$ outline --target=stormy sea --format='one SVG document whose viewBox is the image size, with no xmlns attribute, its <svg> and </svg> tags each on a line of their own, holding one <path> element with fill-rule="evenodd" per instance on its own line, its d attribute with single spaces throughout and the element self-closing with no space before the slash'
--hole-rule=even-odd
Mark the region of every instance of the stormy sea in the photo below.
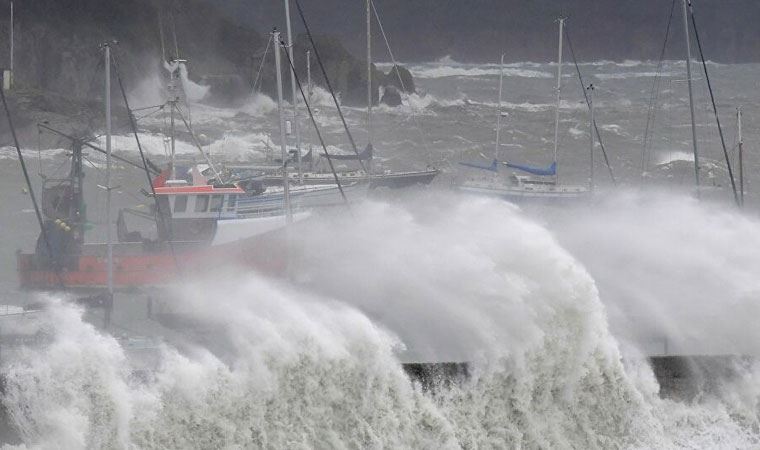
<svg viewBox="0 0 760 450">
<path fill-rule="evenodd" d="M 388 448 L 747 449 L 760 447 L 760 368 L 752 359 L 760 353 L 760 222 L 757 191 L 760 141 L 758 65 L 707 64 L 733 169 L 738 162 L 736 107 L 743 111 L 745 208 L 736 207 L 701 65 L 694 63 L 696 116 L 702 187 L 696 196 L 685 63 L 674 61 L 602 61 L 578 64 L 585 84 L 594 83 L 595 115 L 610 168 L 597 144 L 592 168 L 589 156 L 589 113 L 575 66 L 564 63 L 557 163 L 561 181 L 586 185 L 593 169 L 596 189 L 591 202 L 571 205 L 529 205 L 459 193 L 454 186 L 467 177 L 508 177 L 509 171 L 481 173 L 458 162 L 490 163 L 493 158 L 544 167 L 553 159 L 556 63 L 465 64 L 446 58 L 429 63 L 405 63 L 415 78 L 417 94 L 403 94 L 401 107 L 377 106 L 372 113 L 375 165 L 392 170 L 439 168 L 442 172 L 430 186 L 372 192 L 366 200 L 321 212 L 289 236 L 297 253 L 283 277 L 242 270 L 189 279 L 148 292 L 117 292 L 110 329 L 102 330 L 102 311 L 80 307 L 65 294 L 20 291 L 14 252 L 33 250 L 39 231 L 13 146 L 0 148 L 2 259 L 0 332 L 7 339 L 33 332 L 37 339 L 0 346 L 3 415 L 2 436 L 7 448 Z M 270 161 L 279 155 L 277 101 L 258 92 L 230 107 L 203 101 L 207 87 L 183 77 L 186 102 L 182 107 L 210 160 L 229 165 Z M 665 355 L 741 357 L 726 363 L 732 375 L 700 385 L 689 396 L 665 395 L 648 358 Z M 155 164 L 167 163 L 168 112 L 146 108 L 165 102 L 162 75 L 158 71 L 126 86 L 137 116 L 143 147 Z M 43 178 L 66 176 L 70 148 L 50 148 L 50 135 L 41 134 L 20 144 L 37 190 Z M 86 195 L 90 242 L 104 240 L 103 155 L 85 150 Z M 311 104 L 329 151 L 347 154 L 351 149 L 330 93 L 315 87 Z M 114 169 L 114 207 L 148 208 L 145 173 L 117 162 Z M 466 374 L 418 380 L 405 373 L 403 363 L 466 363 Z M 114 153 L 125 158 L 140 160 L 126 121 L 115 122 Z M 343 107 L 354 140 L 363 148 L 367 140 L 365 109 Z M 179 132 L 176 152 L 183 161 L 205 162 L 186 132 Z M 304 149 L 322 150 L 303 108 L 299 119 Z M 499 79 L 503 69 L 500 147 L 495 145 Z M 16 306 L 47 304 L 36 314 L 12 314 Z"/>
</svg>

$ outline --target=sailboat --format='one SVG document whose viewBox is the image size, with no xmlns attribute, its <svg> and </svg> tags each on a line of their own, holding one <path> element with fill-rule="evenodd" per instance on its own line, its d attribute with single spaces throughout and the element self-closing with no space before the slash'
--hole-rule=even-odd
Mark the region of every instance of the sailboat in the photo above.
<svg viewBox="0 0 760 450">
<path fill-rule="evenodd" d="M 373 96 L 372 81 L 371 24 L 372 13 L 371 0 L 366 1 L 367 63 L 367 126 L 368 142 L 364 150 L 355 155 L 330 155 L 331 160 L 354 161 L 361 163 L 362 169 L 338 172 L 337 176 L 343 183 L 363 183 L 369 181 L 369 189 L 380 188 L 403 188 L 419 184 L 428 185 L 441 171 L 434 168 L 427 168 L 423 170 L 409 171 L 376 170 L 373 166 L 374 151 L 372 129 Z M 297 164 L 295 169 L 287 175 L 294 183 L 311 185 L 332 183 L 335 177 L 331 172 L 303 171 L 303 164 L 308 163 L 312 164 L 320 155 L 315 157 L 312 152 L 302 157 L 300 147 L 300 135 L 297 123 L 296 103 L 294 100 L 294 121 L 296 133 L 296 153 Z M 290 30 L 289 1 L 285 0 L 285 10 L 291 60 L 293 47 Z M 266 174 L 264 178 L 265 185 L 279 184 L 280 174 Z M 297 98 L 295 88 L 294 73 L 291 68 L 291 83 L 293 91 L 293 99 Z M 365 161 L 370 168 L 364 170 Z"/>
<path fill-rule="evenodd" d="M 41 231 L 34 252 L 17 251 L 17 266 L 20 285 L 26 289 L 56 290 L 65 289 L 101 290 L 106 287 L 111 296 L 114 289 L 161 285 L 175 281 L 182 275 L 199 275 L 231 264 L 274 273 L 284 273 L 287 263 L 284 248 L 287 244 L 284 231 L 288 223 L 307 217 L 308 213 L 300 213 L 294 218 L 287 204 L 288 197 L 285 193 L 285 207 L 256 214 L 244 214 L 239 209 L 238 199 L 247 195 L 243 189 L 233 184 L 210 183 L 194 170 L 190 181 L 179 173 L 173 159 L 168 168 L 157 174 L 155 169 L 118 157 L 120 161 L 145 170 L 151 182 L 148 197 L 155 201 L 150 213 L 124 209 L 119 211 L 116 223 L 118 242 L 112 242 L 111 235 L 110 201 L 107 206 L 107 242 L 85 242 L 87 210 L 84 200 L 83 146 L 106 154 L 108 168 L 112 157 L 110 150 L 110 53 L 106 47 L 106 88 L 105 92 L 107 151 L 73 137 L 70 171 L 66 177 L 44 179 L 40 210 L 34 202 Z M 157 237 L 153 239 L 143 237 L 140 232 L 128 230 L 125 219 L 128 213 L 155 221 Z M 104 188 L 110 196 L 110 178 Z M 24 169 L 23 156 L 19 149 L 19 157 Z M 31 184 L 28 191 L 34 200 Z M 51 131 L 49 126 L 39 125 Z"/>
<path fill-rule="evenodd" d="M 499 96 L 496 132 L 496 144 L 493 161 L 489 165 L 461 161 L 459 165 L 491 173 L 487 176 L 472 176 L 460 183 L 457 187 L 460 191 L 483 195 L 497 196 L 515 201 L 526 200 L 541 200 L 576 199 L 588 196 L 591 191 L 590 186 L 562 184 L 559 181 L 557 160 L 559 143 L 559 125 L 561 98 L 562 62 L 564 18 L 559 18 L 559 37 L 557 75 L 554 144 L 553 160 L 547 167 L 535 167 L 522 164 L 499 160 L 502 94 L 503 90 L 503 76 L 504 54 L 501 58 L 501 70 L 499 84 Z M 498 173 L 501 165 L 512 169 L 520 173 L 512 173 L 507 181 L 493 176 Z M 592 142 L 592 151 L 593 156 L 593 132 L 591 132 Z"/>
</svg>

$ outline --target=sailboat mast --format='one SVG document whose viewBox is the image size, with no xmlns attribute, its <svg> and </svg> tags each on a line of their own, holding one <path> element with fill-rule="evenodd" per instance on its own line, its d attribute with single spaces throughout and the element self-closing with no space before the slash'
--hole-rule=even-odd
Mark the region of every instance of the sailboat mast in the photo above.
<svg viewBox="0 0 760 450">
<path fill-rule="evenodd" d="M 292 64 L 289 64 L 290 68 L 292 98 L 293 116 L 293 126 L 296 139 L 296 150 L 298 169 L 298 174 L 299 184 L 303 184 L 303 168 L 301 162 L 301 143 L 300 128 L 298 120 L 298 100 L 296 86 L 295 62 L 294 57 L 290 15 L 289 0 L 284 0 L 286 20 L 286 27 L 288 42 L 288 54 Z"/>
<path fill-rule="evenodd" d="M 312 91 L 311 67 L 310 60 L 310 54 L 311 56 L 310 50 L 307 50 L 306 53 L 307 76 L 307 100 L 311 103 Z"/>
<path fill-rule="evenodd" d="M 169 91 L 170 98 L 169 102 L 170 108 L 170 141 L 171 145 L 170 160 L 170 170 L 169 179 L 173 180 L 176 178 L 175 163 L 175 147 L 176 143 L 175 134 L 175 122 L 174 111 L 176 104 L 176 78 L 177 70 L 179 70 L 178 62 L 174 60 L 172 65 L 173 69 L 170 75 L 170 82 Z"/>
<path fill-rule="evenodd" d="M 499 88 L 498 101 L 497 121 L 496 130 L 496 139 L 494 155 L 494 159 L 499 159 L 500 141 L 501 118 L 502 114 L 502 102 L 504 66 L 504 54 L 501 55 L 500 66 Z"/>
<path fill-rule="evenodd" d="M 112 197 L 111 186 L 111 164 L 112 160 L 111 155 L 111 93 L 110 52 L 110 44 L 104 44 L 105 62 L 105 113 L 106 135 L 106 180 L 105 184 L 106 192 L 106 225 L 107 247 L 107 279 L 109 296 L 113 297 L 113 254 L 111 204 Z"/>
<path fill-rule="evenodd" d="M 286 213 L 287 223 L 292 223 L 292 214 L 290 202 L 289 187 L 289 179 L 287 169 L 288 155 L 286 141 L 285 119 L 283 105 L 283 91 L 281 67 L 280 40 L 280 33 L 275 29 L 272 33 L 272 38 L 274 43 L 274 47 L 278 101 L 279 124 L 282 164 L 284 204 L 284 208 Z"/>
<path fill-rule="evenodd" d="M 9 87 L 13 87 L 14 77 L 14 3 L 12 0 L 10 3 L 10 80 Z"/>
<path fill-rule="evenodd" d="M 372 65 L 371 42 L 371 0 L 366 0 L 366 33 L 367 55 L 367 123 L 368 145 L 370 148 L 372 145 L 372 105 L 373 101 L 372 82 Z M 371 178 L 372 170 L 372 157 L 369 160 L 369 175 Z"/>
<path fill-rule="evenodd" d="M 594 133 L 595 116 L 594 118 L 594 85 L 591 83 L 587 89 L 589 92 L 589 108 L 590 112 L 589 123 L 590 145 L 590 169 L 589 190 L 593 193 L 595 186 L 594 159 L 595 136 Z"/>
<path fill-rule="evenodd" d="M 742 123 L 742 108 L 738 106 L 737 111 L 737 120 L 738 142 L 739 175 L 740 191 L 740 206 L 743 207 L 744 205 L 744 184 L 743 161 L 743 146 Z"/>
<path fill-rule="evenodd" d="M 554 158 L 553 162 L 556 163 L 558 158 L 559 121 L 561 97 L 561 76 L 562 64 L 563 42 L 563 31 L 565 18 L 561 17 L 558 19 L 559 25 L 559 37 L 558 52 L 557 75 L 556 100 L 555 121 L 554 146 Z M 555 179 L 559 181 L 559 170 L 557 170 L 555 174 Z"/>
<path fill-rule="evenodd" d="M 699 163 L 696 131 L 695 112 L 693 97 L 693 92 L 691 68 L 691 59 L 690 38 L 688 16 L 687 0 L 682 0 L 686 50 L 686 57 L 687 79 L 690 109 L 692 138 L 694 160 L 696 193 L 699 199 L 700 193 Z"/>
</svg>

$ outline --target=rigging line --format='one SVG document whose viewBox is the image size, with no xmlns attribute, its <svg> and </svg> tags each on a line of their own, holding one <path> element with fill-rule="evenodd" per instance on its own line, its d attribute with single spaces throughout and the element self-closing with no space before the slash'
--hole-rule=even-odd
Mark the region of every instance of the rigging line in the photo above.
<svg viewBox="0 0 760 450">
<path fill-rule="evenodd" d="M 574 51 L 567 26 L 564 27 L 564 32 L 573 61 L 587 106 L 590 110 L 591 105 L 580 70 Z M 605 163 L 614 186 L 617 186 L 617 182 L 604 145 L 595 119 L 593 124 L 595 132 Z"/>
<path fill-rule="evenodd" d="M 304 101 L 308 113 L 326 157 L 335 181 L 338 187 L 340 193 L 346 206 L 350 209 L 349 203 L 342 186 L 332 161 L 331 156 L 328 151 L 321 133 L 312 112 L 310 105 L 304 92 L 300 80 L 295 71 L 295 68 L 289 54 L 286 50 L 284 53 L 293 72 L 295 80 Z M 285 43 L 281 41 L 281 45 L 285 48 Z M 312 162 L 314 157 L 312 153 Z"/>
<path fill-rule="evenodd" d="M 206 162 L 210 167 L 214 173 L 216 178 L 221 182 L 224 182 L 221 175 L 217 170 L 210 159 L 202 148 L 202 147 L 198 139 L 195 135 L 190 125 L 184 116 L 179 108 L 175 109 L 182 120 L 188 131 L 194 143 L 204 158 Z"/>
<path fill-rule="evenodd" d="M 44 129 L 52 133 L 63 137 L 71 141 L 78 141 L 84 146 L 106 155 L 106 151 L 95 145 L 83 140 L 62 132 L 42 123 L 37 124 L 38 129 Z M 130 165 L 139 169 L 143 169 L 144 167 L 134 162 L 122 157 L 112 154 L 111 157 L 126 164 Z M 151 170 L 154 174 L 158 175 L 159 171 L 152 169 Z"/>
<path fill-rule="evenodd" d="M 138 149 L 151 193 L 155 203 L 155 220 L 157 228 L 157 239 L 160 239 L 162 225 L 168 232 L 168 245 L 177 271 L 182 275 L 182 269 L 176 254 L 173 243 L 173 229 L 171 220 L 164 222 L 163 217 L 170 217 L 170 210 L 165 216 L 161 209 L 161 203 L 158 199 L 148 166 L 148 162 L 142 147 L 137 129 L 137 125 L 132 111 L 129 107 L 128 100 L 115 55 L 111 55 L 117 80 L 127 111 L 129 120 Z"/>
<path fill-rule="evenodd" d="M 143 110 L 157 108 L 155 109 L 161 110 L 165 107 L 166 103 L 163 103 L 163 104 L 148 106 L 137 108 L 132 109 L 132 112 L 142 111 Z"/>
<path fill-rule="evenodd" d="M 676 4 L 676 0 L 672 0 L 671 7 L 666 29 L 664 41 L 661 50 L 655 79 L 653 81 L 651 93 L 643 142 L 642 159 L 641 172 L 642 178 L 647 166 L 649 150 L 651 140 L 650 133 L 654 126 L 654 122 L 656 114 L 656 103 L 659 98 L 659 88 L 661 81 L 661 76 L 664 63 L 664 59 Z"/>
<path fill-rule="evenodd" d="M 49 255 L 53 263 L 54 271 L 62 289 L 66 289 L 61 272 L 60 261 L 53 252 L 47 232 L 45 228 L 42 216 L 27 169 L 9 109 L 4 91 L 4 89 L 0 89 L 0 95 L 6 115 L 8 123 L 16 149 L 18 157 L 33 206 L 45 245 Z"/>
<path fill-rule="evenodd" d="M 139 122 L 141 120 L 145 119 L 154 115 L 162 111 L 164 109 L 162 108 L 149 113 L 143 115 L 139 117 L 135 117 L 135 120 Z"/>
<path fill-rule="evenodd" d="M 370 0 L 375 17 L 384 40 L 393 65 L 393 69 L 396 73 L 398 79 L 402 90 L 406 93 L 406 88 L 399 71 L 399 67 L 391 49 L 390 45 L 374 1 Z M 430 158 L 431 154 L 431 150 L 421 125 L 418 120 L 413 108 L 411 108 L 412 119 L 417 127 L 423 142 L 423 145 Z"/>
<path fill-rule="evenodd" d="M 257 90 L 257 86 L 261 80 L 261 76 L 262 72 L 270 46 L 272 41 L 272 37 L 270 36 L 267 42 L 267 44 L 263 55 L 261 61 L 256 77 L 253 84 L 253 91 L 256 92 Z"/>
<path fill-rule="evenodd" d="M 691 3 L 691 1 L 689 0 L 688 5 L 695 37 L 700 55 L 707 85 L 709 92 L 713 110 L 717 125 L 728 172 L 732 187 L 734 198 L 737 206 L 741 206 L 736 184 L 731 164 L 725 142 L 725 140 L 720 121 L 708 71 L 698 31 L 695 17 Z"/>
<path fill-rule="evenodd" d="M 339 104 L 336 97 L 325 68 L 307 22 L 300 3 L 300 0 L 294 0 L 301 19 L 304 25 L 307 36 L 313 49 L 321 72 L 324 78 L 338 112 L 340 118 L 349 140 L 352 148 L 362 169 L 367 173 L 368 177 L 372 175 L 367 170 L 359 154 L 357 147 L 349 129 Z"/>
</svg>

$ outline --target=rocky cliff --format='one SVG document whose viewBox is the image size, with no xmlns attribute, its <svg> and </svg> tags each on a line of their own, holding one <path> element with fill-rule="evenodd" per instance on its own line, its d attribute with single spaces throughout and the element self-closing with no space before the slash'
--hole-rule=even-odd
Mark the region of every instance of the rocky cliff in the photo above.
<svg viewBox="0 0 760 450">
<path fill-rule="evenodd" d="M 34 105 L 46 105 L 53 109 L 62 106 L 59 97 L 75 99 L 73 104 L 86 105 L 102 96 L 103 57 L 99 46 L 106 41 L 119 41 L 113 50 L 128 88 L 138 85 L 143 78 L 166 73 L 161 67 L 162 57 L 170 58 L 176 55 L 189 61 L 191 78 L 212 86 L 210 102 L 233 102 L 248 95 L 269 36 L 269 29 L 260 32 L 223 14 L 216 3 L 202 0 L 133 0 L 127 1 L 105 0 L 34 0 L 27 2 L 15 1 L 15 93 L 27 96 L 28 100 L 22 103 L 33 109 Z M 352 56 L 336 38 L 322 35 L 316 38 L 326 69 L 335 89 L 340 91 L 344 103 L 358 105 L 366 104 L 366 63 Z M 274 94 L 274 61 L 270 50 L 262 75 L 264 92 Z M 305 52 L 307 44 L 304 36 L 299 36 L 296 45 L 296 64 L 299 72 L 305 80 Z M 0 4 L 0 37 L 9 34 L 9 2 L 4 0 Z M 9 67 L 8 45 L 0 47 L 0 66 Z M 314 82 L 324 86 L 324 80 L 312 58 Z M 381 72 L 375 71 L 375 84 L 377 88 L 384 79 Z"/>
</svg>

